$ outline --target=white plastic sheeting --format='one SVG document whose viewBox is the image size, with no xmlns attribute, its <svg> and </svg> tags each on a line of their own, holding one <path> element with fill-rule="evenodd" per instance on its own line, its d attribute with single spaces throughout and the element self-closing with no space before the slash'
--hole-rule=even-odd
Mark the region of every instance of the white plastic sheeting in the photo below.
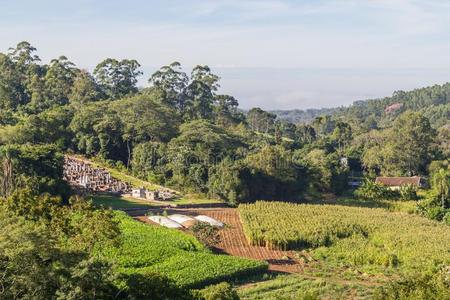
<svg viewBox="0 0 450 300">
<path fill-rule="evenodd" d="M 215 219 L 205 215 L 199 215 L 194 218 L 201 222 L 208 223 L 210 225 L 219 227 L 223 227 L 224 225 L 223 223 Z"/>
<path fill-rule="evenodd" d="M 178 223 L 182 224 L 187 221 L 195 221 L 195 219 L 189 216 L 184 215 L 180 214 L 172 214 L 174 215 L 169 215 L 168 218 Z"/>
<path fill-rule="evenodd" d="M 183 227 L 182 225 L 175 221 L 163 216 L 149 216 L 148 218 L 152 221 L 159 224 L 160 225 L 165 227 L 170 228 L 178 229 Z"/>
</svg>

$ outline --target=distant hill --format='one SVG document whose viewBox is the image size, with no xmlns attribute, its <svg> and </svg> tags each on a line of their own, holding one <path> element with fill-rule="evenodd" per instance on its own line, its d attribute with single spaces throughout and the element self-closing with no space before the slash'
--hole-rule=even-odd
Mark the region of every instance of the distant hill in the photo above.
<svg viewBox="0 0 450 300">
<path fill-rule="evenodd" d="M 433 126 L 437 127 L 441 126 L 450 120 L 450 83 L 446 83 L 442 85 L 435 85 L 428 87 L 421 88 L 410 91 L 395 91 L 392 96 L 378 99 L 374 99 L 362 101 L 356 101 L 350 106 L 339 111 L 336 115 L 344 117 L 348 119 L 353 119 L 359 122 L 363 122 L 369 119 L 373 119 L 382 125 L 387 125 L 399 114 L 407 110 L 422 112 L 430 121 Z"/>
<path fill-rule="evenodd" d="M 435 128 L 447 123 L 450 119 L 450 82 L 442 85 L 435 85 L 428 87 L 421 88 L 410 91 L 395 91 L 392 96 L 376 99 L 372 99 L 356 101 L 351 105 L 347 107 L 314 109 L 301 110 L 297 109 L 291 110 L 275 110 L 270 112 L 277 115 L 279 119 L 288 121 L 294 123 L 308 123 L 318 116 L 327 115 L 331 115 L 343 117 L 347 119 L 352 119 L 358 122 L 364 122 L 371 118 L 380 124 L 388 124 L 399 114 L 407 110 L 418 111 L 423 112 Z"/>
<path fill-rule="evenodd" d="M 320 109 L 313 109 L 301 110 L 297 109 L 291 110 L 274 110 L 270 112 L 276 115 L 278 119 L 288 121 L 295 124 L 302 123 L 308 123 L 315 119 L 316 117 L 326 115 L 330 115 L 334 114 L 343 108 L 322 108 Z"/>
</svg>

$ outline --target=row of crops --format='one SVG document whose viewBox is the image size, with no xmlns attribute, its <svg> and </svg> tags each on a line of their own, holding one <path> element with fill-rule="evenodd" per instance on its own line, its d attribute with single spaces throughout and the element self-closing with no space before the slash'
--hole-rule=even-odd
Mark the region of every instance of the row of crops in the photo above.
<svg viewBox="0 0 450 300">
<path fill-rule="evenodd" d="M 152 272 L 162 274 L 176 281 L 180 286 L 192 288 L 199 287 L 224 280 L 252 274 L 267 270 L 267 263 L 224 255 L 217 255 L 212 253 L 207 249 L 192 236 L 179 231 L 157 226 L 151 226 L 138 222 L 121 212 L 117 212 L 116 218 L 119 222 L 122 233 L 120 245 L 100 249 L 96 249 L 98 255 L 116 264 L 124 274 Z"/>
<path fill-rule="evenodd" d="M 296 204 L 260 201 L 253 204 L 243 204 L 239 206 L 239 212 L 246 236 L 251 244 L 280 249 L 290 249 L 313 248 L 313 254 L 324 259 L 333 260 L 337 263 L 347 262 L 353 265 L 377 265 L 387 267 L 394 267 L 401 265 L 416 269 L 437 267 L 442 264 L 450 265 L 450 227 L 418 216 L 404 213 L 394 213 L 378 208 L 368 208 L 333 205 L 318 205 Z"/>
</svg>

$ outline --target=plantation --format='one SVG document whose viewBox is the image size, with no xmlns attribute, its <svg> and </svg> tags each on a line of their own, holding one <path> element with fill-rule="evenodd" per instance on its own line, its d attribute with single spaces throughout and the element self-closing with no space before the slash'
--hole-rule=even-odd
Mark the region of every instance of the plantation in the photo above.
<svg viewBox="0 0 450 300">
<path fill-rule="evenodd" d="M 113 246 L 95 250 L 97 255 L 117 264 L 121 272 L 126 274 L 141 273 L 159 273 L 173 279 L 178 285 L 191 288 L 198 287 L 228 279 L 232 279 L 267 270 L 267 263 L 223 255 L 217 255 L 212 253 L 193 237 L 182 232 L 161 227 L 151 226 L 136 221 L 122 213 L 118 211 L 116 218 L 119 223 L 122 234 L 119 248 Z"/>
<path fill-rule="evenodd" d="M 347 207 L 336 205 L 302 205 L 274 202 L 258 202 L 238 206 L 246 237 L 252 244 L 261 245 L 272 248 L 290 249 L 313 248 L 312 253 L 315 258 L 342 265 L 348 264 L 359 266 L 364 266 L 366 271 L 378 272 L 387 270 L 391 267 L 400 267 L 405 271 L 419 271 L 431 270 L 443 264 L 448 265 L 450 261 L 449 247 L 450 243 L 450 227 L 418 216 L 401 213 L 394 213 L 378 208 Z"/>
<path fill-rule="evenodd" d="M 315 279 L 306 278 L 301 275 L 295 274 L 290 275 L 281 275 L 273 279 L 261 282 L 249 287 L 242 287 L 238 289 L 239 295 L 243 300 L 265 300 L 288 299 L 345 299 L 358 297 L 356 299 L 370 299 L 372 291 L 367 287 L 356 283 L 344 284 L 327 280 L 321 278 Z"/>
</svg>

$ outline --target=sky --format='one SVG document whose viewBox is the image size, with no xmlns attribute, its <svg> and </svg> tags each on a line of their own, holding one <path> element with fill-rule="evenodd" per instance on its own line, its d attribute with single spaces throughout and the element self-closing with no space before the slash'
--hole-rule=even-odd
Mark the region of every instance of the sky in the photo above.
<svg viewBox="0 0 450 300">
<path fill-rule="evenodd" d="M 42 0 L 0 0 L 0 53 L 26 39 L 38 49 L 38 55 L 46 62 L 63 54 L 80 67 L 92 70 L 96 64 L 107 57 L 137 59 L 144 73 L 138 84 L 145 86 L 153 70 L 178 60 L 187 72 L 196 64 L 208 64 L 221 78 L 221 92 L 233 95 L 238 99 L 242 108 L 260 107 L 264 109 L 304 109 L 348 105 L 357 100 L 388 96 L 397 90 L 407 90 L 450 81 L 450 0 L 444 0 L 184 0 L 74 0 L 70 1 Z"/>
</svg>

